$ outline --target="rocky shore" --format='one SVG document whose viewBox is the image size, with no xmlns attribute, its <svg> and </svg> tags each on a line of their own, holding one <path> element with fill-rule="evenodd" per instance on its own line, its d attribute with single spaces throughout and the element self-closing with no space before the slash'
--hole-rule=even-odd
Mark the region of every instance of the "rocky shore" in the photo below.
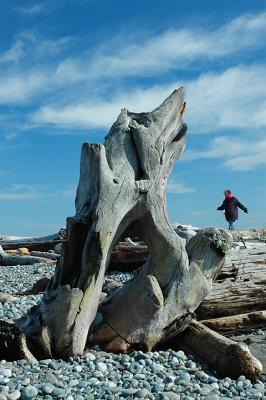
<svg viewBox="0 0 266 400">
<path fill-rule="evenodd" d="M 205 399 L 210 400 L 229 399 L 240 400 L 248 399 L 252 400 L 266 398 L 266 385 L 265 374 L 261 379 L 254 383 L 242 376 L 235 381 L 228 377 L 223 379 L 219 378 L 216 373 L 190 355 L 186 355 L 181 351 L 175 351 L 171 349 L 145 353 L 137 351 L 128 355 L 116 355 L 103 352 L 98 347 L 87 350 L 83 357 L 70 358 L 69 360 L 44 360 L 34 363 L 30 363 L 24 360 L 9 362 L 2 360 L 0 364 L 0 400 L 33 399 L 66 399 L 70 400 L 95 399 L 143 399 L 182 400 Z M 1 293 L 11 295 L 10 299 L 0 303 L 0 319 L 6 320 L 18 318 L 29 308 L 38 303 L 40 295 L 15 295 L 24 292 L 32 287 L 33 283 L 42 277 L 52 277 L 54 270 L 54 265 L 37 265 L 25 266 L 1 267 Z M 111 277 L 120 282 L 124 282 L 131 278 L 132 274 L 117 273 L 111 273 Z M 261 329 L 256 335 L 265 339 L 265 331 Z"/>
</svg>

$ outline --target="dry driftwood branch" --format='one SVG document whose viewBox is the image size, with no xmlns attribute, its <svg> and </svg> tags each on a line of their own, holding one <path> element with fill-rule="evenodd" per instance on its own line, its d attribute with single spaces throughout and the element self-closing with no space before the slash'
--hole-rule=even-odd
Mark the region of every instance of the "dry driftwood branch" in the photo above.
<svg viewBox="0 0 266 400">
<path fill-rule="evenodd" d="M 223 265 L 225 253 L 231 247 L 232 239 L 224 230 L 208 229 L 200 231 L 191 239 L 186 249 L 183 241 L 174 231 L 170 225 L 167 217 L 165 195 L 168 176 L 175 162 L 183 151 L 186 139 L 186 127 L 181 119 L 185 106 L 185 90 L 181 88 L 176 90 L 156 109 L 149 113 L 133 113 L 123 109 L 112 127 L 103 145 L 84 143 L 82 147 L 79 184 L 76 199 L 76 216 L 67 219 L 67 239 L 54 277 L 44 295 L 40 306 L 31 310 L 19 323 L 20 330 L 37 341 L 41 338 L 43 347 L 47 348 L 47 354 L 63 357 L 82 354 L 88 335 L 111 351 L 126 351 L 131 347 L 141 347 L 149 349 L 187 326 L 194 311 L 211 288 L 212 280 Z M 124 232 L 143 237 L 150 250 L 149 258 L 133 281 L 115 292 L 108 302 L 102 304 L 103 323 L 97 326 L 93 324 L 99 304 L 104 278 L 113 248 Z"/>
<path fill-rule="evenodd" d="M 194 354 L 204 361 L 217 371 L 220 376 L 228 376 L 235 379 L 241 375 L 244 375 L 251 380 L 254 381 L 262 374 L 262 363 L 254 357 L 250 352 L 248 346 L 244 343 L 237 343 L 230 339 L 225 337 L 218 333 L 213 331 L 197 321 L 192 321 L 188 328 L 176 338 L 179 348 Z"/>
<path fill-rule="evenodd" d="M 248 331 L 261 328 L 266 328 L 266 311 L 257 311 L 253 312 L 217 318 L 206 320 L 201 320 L 200 322 L 205 325 L 211 329 L 222 333 L 226 333 L 234 331 Z"/>
</svg>

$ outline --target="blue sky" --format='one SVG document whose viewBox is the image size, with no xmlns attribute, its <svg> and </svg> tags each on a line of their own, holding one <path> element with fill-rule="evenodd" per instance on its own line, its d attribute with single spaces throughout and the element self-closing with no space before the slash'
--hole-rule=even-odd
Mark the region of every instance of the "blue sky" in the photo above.
<svg viewBox="0 0 266 400">
<path fill-rule="evenodd" d="M 220 2 L 188 0 L 184 3 L 173 0 L 155 1 L 85 0 L 8 1 L 0 0 L 1 11 L 0 16 L 0 234 L 43 235 L 56 232 L 65 222 L 66 217 L 74 214 L 75 189 L 78 181 L 80 148 L 83 141 L 101 142 L 123 106 L 134 112 L 149 111 L 158 106 L 173 89 L 181 85 L 187 87 L 187 106 L 184 118 L 188 126 L 188 141 L 186 151 L 176 164 L 169 181 L 167 198 L 170 221 L 201 226 L 225 226 L 223 214 L 215 210 L 223 199 L 223 188 L 230 188 L 249 209 L 249 214 L 240 214 L 239 228 L 266 227 L 266 134 L 266 0 L 225 1 Z"/>
</svg>

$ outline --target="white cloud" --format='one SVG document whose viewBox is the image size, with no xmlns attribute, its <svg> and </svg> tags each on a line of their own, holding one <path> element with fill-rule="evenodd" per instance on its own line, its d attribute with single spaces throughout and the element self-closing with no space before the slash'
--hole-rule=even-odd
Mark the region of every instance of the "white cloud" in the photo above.
<svg viewBox="0 0 266 400">
<path fill-rule="evenodd" d="M 14 184 L 9 187 L 6 191 L 0 192 L 0 200 L 6 200 L 10 201 L 15 200 L 26 200 L 35 199 L 39 197 L 40 197 L 40 193 L 36 188 L 36 187 L 30 185 Z"/>
<path fill-rule="evenodd" d="M 37 70 L 38 75 L 42 77 L 42 85 L 36 85 L 34 90 L 25 88 L 25 95 L 13 96 L 19 102 L 32 100 L 33 96 L 41 96 L 47 93 L 47 84 L 50 89 L 50 93 L 54 95 L 59 88 L 68 88 L 71 84 L 83 83 L 81 93 L 89 93 L 93 89 L 107 85 L 112 86 L 110 78 L 116 78 L 120 80 L 127 77 L 153 75 L 157 77 L 165 71 L 179 70 L 194 62 L 210 60 L 248 51 L 265 47 L 266 25 L 266 13 L 252 15 L 244 15 L 215 30 L 191 28 L 167 31 L 155 36 L 147 35 L 143 38 L 128 35 L 114 38 L 102 45 L 82 51 L 77 58 L 62 58 L 55 66 L 55 61 L 51 62 L 51 56 L 66 48 L 74 39 L 70 37 L 51 40 L 41 37 L 35 32 L 22 32 L 13 45 L 4 53 L 0 57 L 0 62 L 17 62 L 22 60 L 28 64 L 5 72 L 6 83 L 5 92 L 10 85 L 10 94 L 14 89 L 13 81 L 20 85 L 20 80 L 33 81 Z M 75 97 L 80 89 L 74 86 L 70 94 Z M 2 99 L 2 103 L 6 100 L 8 104 L 11 96 L 4 95 Z M 40 3 L 32 7 L 33 11 L 44 5 Z M 60 95 L 65 98 L 65 92 Z M 4 83 L 2 78 L 0 86 Z"/>
<path fill-rule="evenodd" d="M 55 190 L 49 187 L 40 187 L 39 185 L 21 184 L 11 184 L 6 190 L 0 191 L 0 201 L 2 201 L 32 200 L 39 198 L 75 198 L 75 190 L 74 186 L 67 186 L 65 189 Z M 1 170 L 0 175 L 1 177 Z"/>
<path fill-rule="evenodd" d="M 183 160 L 191 161 L 197 159 L 206 158 L 219 159 L 223 160 L 221 167 L 237 171 L 244 171 L 253 169 L 266 163 L 266 140 L 250 134 L 248 138 L 244 137 L 224 136 L 217 137 L 211 140 L 207 149 L 202 151 L 187 151 L 183 156 Z"/>
<path fill-rule="evenodd" d="M 235 159 L 230 159 L 225 161 L 224 166 L 232 170 L 241 171 L 245 171 L 255 169 L 255 168 L 266 164 L 266 148 L 263 149 L 258 149 L 258 151 L 250 154 L 248 155 L 240 155 L 234 158 Z"/>
<path fill-rule="evenodd" d="M 22 74 L 18 74 L 14 76 L 5 76 L 0 78 L 0 104 L 17 104 L 21 103 L 24 104 L 31 101 L 33 97 L 40 93 L 44 94 L 47 90 L 51 84 L 48 79 L 48 76 L 45 76 L 43 73 L 35 72 L 28 74 L 29 73 Z"/>
<path fill-rule="evenodd" d="M 194 193 L 195 191 L 196 190 L 192 188 L 185 185 L 185 184 L 177 182 L 173 180 L 171 180 L 168 182 L 167 191 L 168 193 L 175 194 L 180 193 L 178 194 L 185 193 Z"/>
<path fill-rule="evenodd" d="M 171 84 L 163 87 L 157 86 L 144 90 L 138 89 L 131 91 L 121 92 L 115 95 L 112 99 L 108 100 L 101 98 L 96 99 L 65 106 L 55 105 L 44 106 L 38 111 L 32 115 L 32 124 L 50 124 L 65 127 L 89 128 L 93 127 L 102 128 L 106 128 L 110 127 L 117 117 L 122 107 L 125 107 L 132 111 L 139 112 L 146 111 L 150 111 L 156 107 L 169 95 L 171 91 L 175 89 L 177 85 Z"/>
<path fill-rule="evenodd" d="M 200 133 L 207 133 L 221 131 L 228 129 L 247 131 L 251 129 L 261 130 L 266 128 L 266 87 L 264 83 L 266 74 L 266 65 L 259 65 L 241 66 L 230 68 L 220 73 L 213 73 L 203 74 L 193 81 L 183 82 L 187 88 L 187 105 L 185 119 L 188 125 L 189 132 Z M 95 128 L 108 128 L 115 120 L 121 108 L 125 107 L 134 112 L 150 111 L 160 104 L 181 82 L 151 87 L 147 89 L 125 90 L 115 94 L 108 100 L 100 97 L 65 105 L 65 98 L 62 105 L 58 100 L 56 104 L 45 105 L 32 115 L 32 123 L 37 124 L 51 124 L 60 127 Z"/>
<path fill-rule="evenodd" d="M 252 15 L 247 14 L 235 19 L 218 29 L 214 30 L 191 28 L 167 31 L 155 36 L 143 38 L 128 35 L 114 38 L 100 47 L 90 56 L 83 55 L 81 58 L 71 59 L 62 62 L 58 69 L 63 76 L 69 76 L 70 73 L 83 79 L 88 76 L 92 79 L 101 79 L 111 77 L 141 76 L 158 74 L 172 69 L 176 70 L 185 68 L 189 64 L 199 60 L 210 60 L 265 47 L 266 25 L 266 13 Z"/>
<path fill-rule="evenodd" d="M 249 130 L 252 129 L 266 129 L 266 87 L 264 83 L 266 71 L 266 64 L 260 65 L 243 65 L 230 68 L 220 73 L 209 73 L 201 75 L 198 79 L 187 83 L 188 89 L 188 96 L 187 119 L 190 131 L 197 132 L 209 132 L 227 129 Z"/>
<path fill-rule="evenodd" d="M 19 7 L 15 10 L 18 12 L 23 15 L 31 17 L 31 16 L 35 16 L 40 14 L 46 11 L 47 10 L 46 5 L 45 3 L 37 3 L 29 7 Z"/>
<path fill-rule="evenodd" d="M 1 54 L 0 55 L 0 64 L 3 63 L 16 62 L 21 58 L 23 51 L 23 45 L 21 41 L 19 40 L 13 44 L 11 48 L 10 48 L 5 52 Z"/>
<path fill-rule="evenodd" d="M 4 139 L 7 141 L 11 141 L 15 139 L 16 137 L 17 139 L 18 134 L 14 132 L 11 132 L 7 133 L 4 137 Z"/>
</svg>

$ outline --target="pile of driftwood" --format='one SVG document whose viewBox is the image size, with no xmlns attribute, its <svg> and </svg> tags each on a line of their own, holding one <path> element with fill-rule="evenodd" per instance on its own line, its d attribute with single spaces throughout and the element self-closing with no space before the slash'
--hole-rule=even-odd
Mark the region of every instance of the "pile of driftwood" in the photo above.
<svg viewBox="0 0 266 400">
<path fill-rule="evenodd" d="M 177 89 L 157 108 L 149 113 L 133 113 L 123 109 L 102 144 L 84 143 L 81 151 L 80 177 L 76 198 L 76 215 L 67 219 L 66 236 L 55 240 L 63 241 L 54 276 L 49 283 L 39 305 L 32 308 L 15 324 L 0 323 L 0 346 L 4 359 L 13 351 L 12 357 L 38 358 L 67 357 L 82 354 L 86 345 L 99 344 L 104 350 L 114 352 L 129 352 L 135 349 L 151 350 L 174 338 L 180 347 L 192 352 L 208 362 L 221 375 L 236 377 L 243 374 L 253 380 L 262 373 L 262 365 L 250 352 L 245 344 L 236 343 L 220 334 L 216 316 L 223 317 L 222 325 L 233 326 L 231 315 L 265 310 L 265 277 L 263 267 L 265 259 L 257 259 L 253 263 L 253 255 L 246 253 L 244 264 L 237 256 L 232 260 L 229 253 L 233 239 L 225 230 L 214 228 L 204 228 L 189 238 L 178 236 L 168 222 L 165 196 L 168 176 L 184 149 L 186 141 L 186 126 L 181 119 L 185 108 L 185 89 Z M 20 247 L 27 247 L 31 255 L 9 255 L 12 243 L 2 242 L 0 253 L 0 264 L 9 266 L 12 261 L 25 265 L 33 262 L 44 262 L 50 249 L 37 240 L 29 242 L 20 242 Z M 131 281 L 120 287 L 106 279 L 107 267 L 116 268 L 125 264 L 137 267 L 136 257 L 140 257 L 140 270 Z M 138 236 L 148 244 L 133 248 L 117 243 L 124 234 L 131 237 Z M 253 322 L 264 318 L 264 313 L 238 317 L 238 330 L 249 320 L 249 330 Z M 41 253 L 33 254 L 36 242 Z M 254 275 L 254 264 L 259 267 Z M 207 326 L 212 319 L 212 330 Z"/>
</svg>

